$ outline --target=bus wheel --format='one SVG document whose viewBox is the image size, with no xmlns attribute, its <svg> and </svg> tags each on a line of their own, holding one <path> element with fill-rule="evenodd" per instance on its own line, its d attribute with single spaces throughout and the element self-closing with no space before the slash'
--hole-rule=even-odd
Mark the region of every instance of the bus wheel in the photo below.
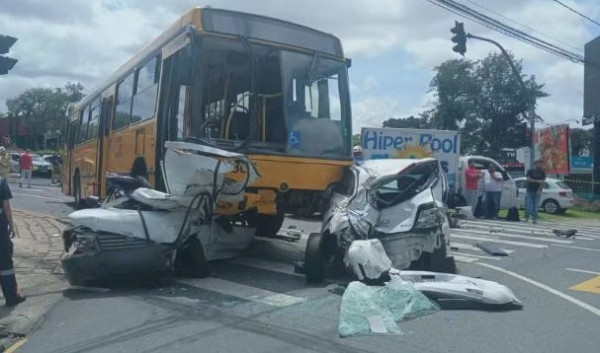
<svg viewBox="0 0 600 353">
<path fill-rule="evenodd" d="M 81 190 L 81 183 L 80 179 L 79 174 L 80 173 L 76 172 L 73 179 L 73 191 L 75 206 L 78 210 L 82 207 Z"/>
<path fill-rule="evenodd" d="M 306 281 L 309 283 L 318 283 L 323 281 L 325 274 L 325 257 L 322 234 L 318 233 L 310 233 L 305 250 L 305 271 Z"/>
<path fill-rule="evenodd" d="M 282 212 L 278 212 L 276 215 L 272 215 L 256 214 L 252 216 L 250 222 L 256 229 L 255 235 L 262 237 L 275 237 L 279 231 L 282 225 L 286 215 Z"/>
</svg>

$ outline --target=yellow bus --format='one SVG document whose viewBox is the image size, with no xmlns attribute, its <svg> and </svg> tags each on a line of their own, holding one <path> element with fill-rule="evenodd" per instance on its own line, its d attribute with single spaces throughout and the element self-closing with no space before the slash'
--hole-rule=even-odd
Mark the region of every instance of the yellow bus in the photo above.
<svg viewBox="0 0 600 353">
<path fill-rule="evenodd" d="M 345 58 L 340 40 L 333 35 L 282 20 L 232 11 L 209 8 L 194 8 L 182 16 L 168 29 L 113 74 L 108 80 L 78 103 L 68 121 L 63 175 L 63 192 L 74 196 L 76 204 L 80 204 L 89 196 L 105 197 L 106 191 L 106 177 L 109 173 L 145 177 L 157 189 L 164 190 L 161 167 L 165 141 L 185 141 L 208 145 L 249 155 L 262 176 L 245 190 L 245 202 L 237 205 L 219 205 L 218 214 L 234 216 L 257 227 L 257 234 L 272 235 L 280 229 L 284 213 L 306 214 L 317 211 L 325 196 L 352 163 L 351 142 L 351 116 L 347 69 L 351 60 Z"/>
</svg>

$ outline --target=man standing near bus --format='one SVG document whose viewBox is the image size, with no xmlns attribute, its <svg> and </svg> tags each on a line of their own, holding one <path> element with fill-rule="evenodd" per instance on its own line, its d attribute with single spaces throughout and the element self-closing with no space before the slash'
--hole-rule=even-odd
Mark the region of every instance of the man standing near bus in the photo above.
<svg viewBox="0 0 600 353">
<path fill-rule="evenodd" d="M 532 223 L 536 224 L 537 222 L 540 197 L 546 177 L 546 175 L 543 169 L 543 160 L 536 160 L 534 167 L 527 172 L 527 182 L 525 198 L 525 222 L 528 222 L 530 215 L 532 218 Z"/>
<path fill-rule="evenodd" d="M 32 158 L 27 148 L 20 156 L 21 179 L 19 185 L 22 189 L 24 180 L 28 181 L 27 182 L 27 187 L 31 189 L 32 166 L 33 168 Z"/>
<path fill-rule="evenodd" d="M 488 167 L 487 173 L 484 174 L 484 183 L 486 195 L 486 201 L 487 217 L 485 218 L 491 219 L 495 219 L 498 217 L 498 213 L 500 209 L 501 201 L 502 187 L 503 179 L 501 174 L 497 172 L 495 167 L 491 162 Z"/>
<path fill-rule="evenodd" d="M 16 229 L 14 225 L 10 201 L 12 195 L 6 179 L 0 177 L 0 200 L 1 204 L 0 211 L 0 285 L 6 302 L 6 306 L 14 306 L 25 301 L 25 297 L 21 295 L 17 284 L 13 260 L 13 245 L 11 238 L 16 237 Z"/>
<path fill-rule="evenodd" d="M 469 160 L 468 165 L 465 171 L 465 176 L 466 180 L 465 187 L 465 198 L 468 206 L 470 206 L 473 214 L 474 214 L 478 199 L 479 185 L 479 181 L 482 176 L 482 174 L 479 170 L 475 168 L 473 160 Z"/>
</svg>

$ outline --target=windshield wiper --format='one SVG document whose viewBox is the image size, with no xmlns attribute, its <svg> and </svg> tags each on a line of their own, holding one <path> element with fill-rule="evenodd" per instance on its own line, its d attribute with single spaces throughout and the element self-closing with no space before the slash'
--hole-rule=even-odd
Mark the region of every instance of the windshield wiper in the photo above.
<svg viewBox="0 0 600 353">
<path fill-rule="evenodd" d="M 306 76 L 306 82 L 308 86 L 312 86 L 312 84 L 316 75 L 317 70 L 321 55 L 319 51 L 316 51 L 312 58 L 311 63 L 307 71 Z"/>
</svg>

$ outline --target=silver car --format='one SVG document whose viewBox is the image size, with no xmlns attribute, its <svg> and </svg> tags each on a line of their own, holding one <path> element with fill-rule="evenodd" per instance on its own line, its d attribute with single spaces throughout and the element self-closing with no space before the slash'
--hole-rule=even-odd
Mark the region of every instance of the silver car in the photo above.
<svg viewBox="0 0 600 353">
<path fill-rule="evenodd" d="M 323 280 L 326 264 L 337 264 L 348 268 L 348 252 L 353 242 L 359 240 L 378 239 L 395 269 L 417 268 L 451 272 L 455 271 L 453 259 L 446 256 L 450 230 L 445 212 L 445 202 L 449 191 L 445 173 L 438 161 L 432 158 L 418 160 L 400 159 L 366 161 L 349 169 L 333 192 L 328 210 L 324 215 L 321 233 L 314 233 L 309 236 L 305 254 L 304 271 L 309 283 Z"/>
</svg>

